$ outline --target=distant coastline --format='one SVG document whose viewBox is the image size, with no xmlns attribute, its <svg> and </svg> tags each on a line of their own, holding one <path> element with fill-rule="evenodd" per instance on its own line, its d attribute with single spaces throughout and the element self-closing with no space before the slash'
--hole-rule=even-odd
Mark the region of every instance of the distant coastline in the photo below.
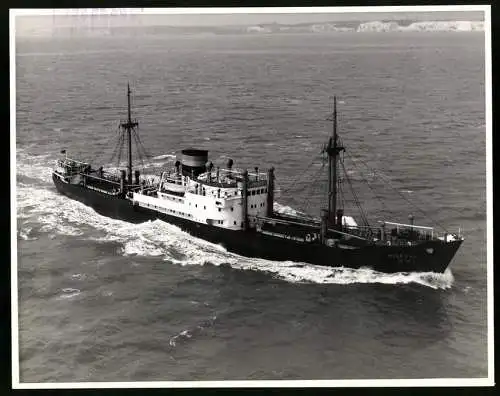
<svg viewBox="0 0 500 396">
<path fill-rule="evenodd" d="M 56 25 L 46 28 L 31 29 L 17 36 L 23 37 L 44 36 L 94 36 L 98 35 L 113 36 L 125 36 L 141 34 L 152 35 L 179 34 L 276 34 L 299 33 L 329 33 L 348 32 L 355 33 L 412 32 L 484 32 L 484 21 L 413 21 L 409 20 L 391 21 L 369 21 L 368 22 L 354 21 L 290 24 L 280 24 L 276 23 L 238 26 L 176 26 L 154 25 L 118 26 L 96 26 L 91 22 L 67 25 Z"/>
</svg>

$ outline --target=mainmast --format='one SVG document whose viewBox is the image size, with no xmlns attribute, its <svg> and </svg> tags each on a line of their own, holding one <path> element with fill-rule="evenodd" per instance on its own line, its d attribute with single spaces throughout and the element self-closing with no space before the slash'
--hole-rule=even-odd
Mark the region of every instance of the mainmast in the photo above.
<svg viewBox="0 0 500 396">
<path fill-rule="evenodd" d="M 340 153 L 345 148 L 338 145 L 337 126 L 337 104 L 336 97 L 334 97 L 333 122 L 333 128 L 332 135 L 329 140 L 328 145 L 326 150 L 329 158 L 329 167 L 328 206 L 328 218 L 330 224 L 335 224 L 337 208 L 337 184 L 338 180 L 337 171 L 338 157 Z"/>
<path fill-rule="evenodd" d="M 128 82 L 127 87 L 128 111 L 128 118 L 126 122 L 121 122 L 120 126 L 127 132 L 128 144 L 128 163 L 127 167 L 128 171 L 128 177 L 127 175 L 128 184 L 132 184 L 132 143 L 131 134 L 133 129 L 138 126 L 138 122 L 136 120 L 132 121 L 131 116 L 131 100 L 130 96 L 131 92 L 130 87 Z"/>
</svg>

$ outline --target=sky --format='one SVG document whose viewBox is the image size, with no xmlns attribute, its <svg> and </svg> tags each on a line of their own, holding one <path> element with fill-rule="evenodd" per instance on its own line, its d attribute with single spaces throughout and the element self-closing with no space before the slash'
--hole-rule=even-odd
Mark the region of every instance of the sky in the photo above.
<svg viewBox="0 0 500 396">
<path fill-rule="evenodd" d="M 109 16 L 104 14 L 97 9 L 94 16 L 83 15 L 70 17 L 61 15 L 27 16 L 16 16 L 16 34 L 22 34 L 27 32 L 42 31 L 57 26 L 70 26 L 88 22 L 92 18 L 92 26 L 107 26 L 109 18 L 110 26 L 134 26 L 138 25 L 147 26 L 155 25 L 172 26 L 216 26 L 249 25 L 272 23 L 289 24 L 344 21 L 403 20 L 483 20 L 483 12 L 477 11 L 451 11 L 429 12 L 414 12 L 338 13 L 327 13 L 249 14 L 199 14 L 177 15 L 173 14 L 165 15 L 156 14 L 124 15 L 117 14 Z"/>
</svg>

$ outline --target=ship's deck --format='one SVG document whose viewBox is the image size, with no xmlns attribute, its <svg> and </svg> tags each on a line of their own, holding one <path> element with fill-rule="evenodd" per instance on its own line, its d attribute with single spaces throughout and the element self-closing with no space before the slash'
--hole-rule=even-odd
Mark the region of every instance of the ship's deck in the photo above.
<svg viewBox="0 0 500 396">
<path fill-rule="evenodd" d="M 345 226 L 337 227 L 329 227 L 326 234 L 326 239 L 338 240 L 341 243 L 353 246 L 365 246 L 370 244 L 399 246 L 414 245 L 437 239 L 432 236 L 430 227 L 405 228 L 399 227 L 386 230 L 384 236 L 380 227 L 360 226 Z M 319 242 L 320 226 L 321 224 L 319 220 L 312 218 L 310 219 L 281 214 L 275 214 L 269 218 L 260 218 L 261 222 L 260 231 L 264 233 L 279 236 L 285 238 L 300 240 L 307 242 Z"/>
</svg>

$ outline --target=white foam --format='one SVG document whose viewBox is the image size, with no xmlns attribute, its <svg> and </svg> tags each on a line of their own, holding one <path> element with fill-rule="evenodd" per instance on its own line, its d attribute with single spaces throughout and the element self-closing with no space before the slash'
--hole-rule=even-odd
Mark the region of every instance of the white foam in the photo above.
<svg viewBox="0 0 500 396">
<path fill-rule="evenodd" d="M 211 326 L 217 318 L 216 314 L 208 320 L 206 320 L 191 329 L 187 329 L 183 330 L 176 335 L 170 338 L 169 343 L 170 346 L 174 347 L 177 345 L 177 341 L 184 339 L 189 339 L 193 337 L 193 335 L 199 334 L 201 332 L 206 328 Z"/>
<path fill-rule="evenodd" d="M 27 158 L 22 159 L 23 155 L 18 153 L 16 175 L 21 175 L 46 182 L 51 182 L 52 167 L 41 165 L 41 162 L 46 162 L 46 156 L 42 156 Z"/>
<path fill-rule="evenodd" d="M 71 274 L 71 279 L 74 280 L 83 281 L 91 279 L 95 279 L 97 277 L 94 275 L 89 275 L 85 273 L 76 273 L 72 275 Z"/>
<path fill-rule="evenodd" d="M 82 292 L 78 289 L 70 288 L 66 288 L 62 289 L 62 294 L 57 298 L 62 299 L 69 299 L 79 295 Z"/>
<path fill-rule="evenodd" d="M 390 274 L 378 272 L 368 268 L 355 269 L 334 267 L 327 267 L 289 261 L 279 262 L 256 258 L 249 258 L 241 256 L 222 250 L 203 251 L 201 255 L 198 247 L 189 246 L 183 246 L 186 258 L 182 260 L 176 260 L 171 258 L 167 259 L 175 264 L 186 265 L 203 265 L 209 263 L 216 266 L 228 265 L 236 269 L 266 272 L 277 278 L 293 283 L 344 284 L 362 283 L 403 284 L 415 283 L 436 289 L 449 289 L 453 283 L 453 276 L 449 268 L 444 274 L 431 272 L 419 273 L 396 273 Z"/>
<path fill-rule="evenodd" d="M 178 334 L 172 337 L 171 338 L 169 341 L 169 345 L 173 347 L 175 347 L 177 344 L 177 340 L 180 339 L 187 339 L 192 337 L 192 336 L 189 330 L 183 330 Z"/>
<path fill-rule="evenodd" d="M 273 208 L 274 212 L 281 214 L 290 215 L 298 217 L 309 217 L 311 216 L 306 213 L 298 210 L 286 205 L 281 204 L 275 201 L 273 205 Z"/>
<path fill-rule="evenodd" d="M 38 238 L 30 236 L 32 229 L 32 227 L 24 227 L 26 228 L 21 228 L 19 231 L 19 235 L 23 240 L 28 241 L 32 240 L 36 240 Z"/>
<path fill-rule="evenodd" d="M 123 252 L 124 256 L 135 255 L 160 256 L 166 254 L 160 247 L 156 247 L 153 242 L 149 242 L 143 239 L 133 240 L 125 242 Z"/>
<path fill-rule="evenodd" d="M 40 229 L 40 231 L 45 232 L 55 232 L 60 235 L 79 236 L 83 234 L 82 230 L 78 228 L 65 223 L 61 217 L 50 214 L 40 215 L 37 219 L 40 223 L 44 224 Z"/>
</svg>

